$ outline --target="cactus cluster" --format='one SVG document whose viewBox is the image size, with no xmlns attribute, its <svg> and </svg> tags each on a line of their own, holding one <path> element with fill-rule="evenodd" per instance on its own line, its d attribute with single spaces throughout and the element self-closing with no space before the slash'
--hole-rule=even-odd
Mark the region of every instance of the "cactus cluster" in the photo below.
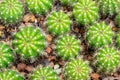
<svg viewBox="0 0 120 80">
<path fill-rule="evenodd" d="M 107 25 L 103 22 L 99 22 L 101 23 L 95 23 L 91 26 L 87 28 L 86 39 L 91 47 L 97 48 L 101 47 L 105 45 L 108 45 L 112 43 L 112 39 L 114 34 L 111 29 L 110 26 Z"/>
<path fill-rule="evenodd" d="M 62 57 L 62 58 L 66 60 L 72 58 L 76 57 L 79 53 L 80 51 L 80 41 L 74 38 L 76 37 L 72 35 L 73 36 L 69 35 L 62 35 L 62 37 L 61 35 L 57 41 L 56 39 L 56 45 L 55 49 L 58 55 Z"/>
<path fill-rule="evenodd" d="M 31 59 L 36 57 L 39 56 L 44 49 L 45 45 L 45 38 L 39 28 L 35 28 L 32 26 L 26 26 L 25 28 L 21 28 L 19 32 L 17 32 L 14 36 L 13 45 L 17 53 L 21 55 L 23 59 L 30 58 L 31 58 Z"/>
<path fill-rule="evenodd" d="M 66 33 L 69 31 L 70 31 L 70 26 L 72 22 L 71 21 L 68 15 L 66 14 L 62 11 L 57 11 L 59 12 L 54 11 L 49 15 L 48 15 L 47 19 L 46 24 L 48 28 L 48 31 L 54 35 L 58 35 Z"/>
<path fill-rule="evenodd" d="M 89 80 L 90 77 L 89 76 L 91 72 L 91 68 L 89 67 L 88 63 L 84 61 L 81 59 L 72 59 L 71 61 L 66 64 L 64 68 L 64 72 L 66 80 Z"/>
<path fill-rule="evenodd" d="M 95 2 L 91 0 L 80 0 L 74 5 L 73 6 L 73 15 L 78 23 L 83 25 L 87 25 L 92 23 L 97 20 L 99 15 L 98 14 L 98 7 L 97 7 Z"/>
<path fill-rule="evenodd" d="M 5 23 L 9 24 L 13 24 L 19 22 L 22 18 L 24 10 L 22 5 L 20 1 L 18 0 L 5 0 L 1 2 L 0 5 L 0 19 Z"/>
</svg>

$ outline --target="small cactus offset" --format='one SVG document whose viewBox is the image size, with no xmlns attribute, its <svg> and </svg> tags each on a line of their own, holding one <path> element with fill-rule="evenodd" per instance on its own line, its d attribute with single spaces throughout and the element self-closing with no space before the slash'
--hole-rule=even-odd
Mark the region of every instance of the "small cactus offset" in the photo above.
<svg viewBox="0 0 120 80">
<path fill-rule="evenodd" d="M 87 28 L 86 39 L 91 47 L 98 48 L 102 46 L 111 44 L 112 43 L 112 39 L 114 34 L 111 29 L 110 26 L 107 25 L 103 22 L 99 22 L 101 23 L 95 23 L 91 26 Z"/>
<path fill-rule="evenodd" d="M 11 48 L 6 44 L 0 43 L 0 68 L 4 68 L 10 66 L 8 65 L 12 65 L 11 64 L 14 60 L 14 59 Z"/>
<path fill-rule="evenodd" d="M 42 66 L 39 67 L 33 71 L 33 72 L 30 76 L 30 80 L 59 80 L 59 79 L 56 72 L 49 67 L 40 67 Z"/>
<path fill-rule="evenodd" d="M 14 70 L 6 69 L 2 71 L 0 71 L 0 80 L 25 80 L 23 76 L 21 74 Z"/>
<path fill-rule="evenodd" d="M 27 27 L 20 29 L 21 30 L 14 35 L 13 45 L 17 53 L 21 55 L 23 59 L 30 58 L 31 58 L 31 59 L 36 57 L 39 56 L 44 49 L 45 45 L 45 38 L 42 34 L 42 33 L 39 28 L 35 28 L 35 30 L 33 26 L 27 26 Z"/>
<path fill-rule="evenodd" d="M 97 52 L 95 56 L 95 60 L 96 58 L 95 64 L 97 68 L 100 72 L 111 73 L 115 71 L 119 66 L 120 60 L 120 56 L 118 51 L 113 47 L 106 46 L 101 48 L 97 51 Z"/>
<path fill-rule="evenodd" d="M 115 24 L 119 27 L 120 27 L 120 13 L 116 16 L 115 20 Z"/>
<path fill-rule="evenodd" d="M 75 4 L 73 6 L 73 15 L 77 22 L 82 25 L 87 25 L 91 23 L 92 23 L 97 20 L 99 15 L 98 14 L 98 7 L 97 7 L 95 2 L 91 0 L 80 0 Z"/>
<path fill-rule="evenodd" d="M 56 42 L 56 48 L 55 49 L 58 55 L 62 57 L 62 58 L 66 60 L 72 58 L 76 57 L 79 53 L 80 51 L 80 41 L 76 39 L 75 40 L 75 36 L 67 35 L 62 35 L 64 36 L 60 36 L 59 38 Z"/>
<path fill-rule="evenodd" d="M 79 0 L 60 0 L 62 4 L 66 6 L 70 5 L 70 6 L 74 4 L 72 3 L 75 3 Z"/>
<path fill-rule="evenodd" d="M 25 0 L 27 8 L 31 11 L 29 12 L 31 12 L 35 14 L 40 15 L 44 14 L 49 11 L 52 7 L 53 0 Z"/>
<path fill-rule="evenodd" d="M 72 60 L 65 65 L 64 72 L 66 79 L 67 80 L 88 80 L 91 78 L 89 76 L 91 72 L 91 68 L 89 67 L 88 63 L 84 61 L 81 59 L 74 59 Z"/>
<path fill-rule="evenodd" d="M 70 31 L 70 26 L 72 22 L 67 14 L 66 14 L 62 11 L 54 12 L 56 11 L 53 12 L 49 15 L 48 15 L 47 19 L 46 24 L 48 28 L 48 31 L 54 35 L 58 35 L 66 33 L 69 31 Z"/>
<path fill-rule="evenodd" d="M 16 0 L 4 0 L 4 1 L 0 3 L 0 18 L 4 23 L 9 24 L 13 24 L 19 22 L 22 18 L 24 10 L 22 5 L 20 1 Z"/>
</svg>

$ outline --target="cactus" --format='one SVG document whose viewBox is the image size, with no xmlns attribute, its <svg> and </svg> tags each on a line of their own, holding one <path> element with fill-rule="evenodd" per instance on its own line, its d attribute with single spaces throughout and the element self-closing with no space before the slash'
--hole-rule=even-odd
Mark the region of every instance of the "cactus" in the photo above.
<svg viewBox="0 0 120 80">
<path fill-rule="evenodd" d="M 73 5 L 73 3 L 75 3 L 79 0 L 60 0 L 63 5 L 68 6 L 69 5 Z"/>
<path fill-rule="evenodd" d="M 82 25 L 90 25 L 88 24 L 95 22 L 93 21 L 97 20 L 99 15 L 98 14 L 98 7 L 97 7 L 95 2 L 91 0 L 80 0 L 75 4 L 73 6 L 73 15 L 77 22 Z"/>
<path fill-rule="evenodd" d="M 90 46 L 96 48 L 102 47 L 102 46 L 111 44 L 112 42 L 112 38 L 114 34 L 111 29 L 110 26 L 107 25 L 103 22 L 99 22 L 101 23 L 95 23 L 91 26 L 87 28 L 86 39 L 89 43 Z"/>
<path fill-rule="evenodd" d="M 23 76 L 21 75 L 19 74 L 21 73 L 16 72 L 18 71 L 8 69 L 4 69 L 6 70 L 0 71 L 0 80 L 25 80 Z"/>
<path fill-rule="evenodd" d="M 34 70 L 32 74 L 30 76 L 30 80 L 59 80 L 58 76 L 57 76 L 56 72 L 49 67 L 43 67 L 39 66 L 38 68 Z"/>
<path fill-rule="evenodd" d="M 19 22 L 22 18 L 24 10 L 22 5 L 20 1 L 16 0 L 4 0 L 4 1 L 0 3 L 0 19 L 5 23 L 9 24 L 13 24 Z"/>
<path fill-rule="evenodd" d="M 27 7 L 30 11 L 31 12 L 35 14 L 40 15 L 44 14 L 49 11 L 52 7 L 53 0 L 26 0 L 25 2 Z"/>
<path fill-rule="evenodd" d="M 116 44 L 120 49 L 120 32 L 118 32 L 116 36 Z"/>
<path fill-rule="evenodd" d="M 61 35 L 57 41 L 56 39 L 56 48 L 55 49 L 58 55 L 62 57 L 62 58 L 66 60 L 72 58 L 76 57 L 78 54 L 80 50 L 80 41 L 76 39 L 75 38 L 74 36 L 66 35 L 62 35 L 62 37 Z"/>
<path fill-rule="evenodd" d="M 56 13 L 55 11 L 51 13 L 47 18 L 46 24 L 48 28 L 48 31 L 53 34 L 55 35 L 59 35 L 67 32 L 70 30 L 70 26 L 72 22 L 69 17 L 68 15 L 61 11 L 57 12 Z"/>
<path fill-rule="evenodd" d="M 120 27 L 120 13 L 116 16 L 115 20 L 115 24 L 119 27 Z"/>
<path fill-rule="evenodd" d="M 97 51 L 97 52 L 95 56 L 95 61 L 96 59 L 95 64 L 98 69 L 98 71 L 108 73 L 114 72 L 119 66 L 120 57 L 119 52 L 113 47 L 105 46 L 101 48 Z"/>
<path fill-rule="evenodd" d="M 107 15 L 105 16 L 109 15 L 107 16 L 112 16 L 117 13 L 118 13 L 120 9 L 120 4 L 119 6 L 120 2 L 119 0 L 97 0 L 99 8 L 99 12 L 102 14 Z"/>
<path fill-rule="evenodd" d="M 4 68 L 10 66 L 13 61 L 14 61 L 14 57 L 13 57 L 11 48 L 6 44 L 0 43 L 0 68 Z"/>
<path fill-rule="evenodd" d="M 20 29 L 21 30 L 14 35 L 13 45 L 17 53 L 21 55 L 23 59 L 30 58 L 31 59 L 35 58 L 40 55 L 43 50 L 45 46 L 45 38 L 42 34 L 42 33 L 39 28 L 35 28 L 34 30 L 33 26 L 27 26 L 27 27 Z"/>
<path fill-rule="evenodd" d="M 66 80 L 89 80 L 90 77 L 89 76 L 91 72 L 91 68 L 89 67 L 88 63 L 84 61 L 81 59 L 73 59 L 65 65 L 64 69 L 65 77 L 66 75 Z"/>
</svg>

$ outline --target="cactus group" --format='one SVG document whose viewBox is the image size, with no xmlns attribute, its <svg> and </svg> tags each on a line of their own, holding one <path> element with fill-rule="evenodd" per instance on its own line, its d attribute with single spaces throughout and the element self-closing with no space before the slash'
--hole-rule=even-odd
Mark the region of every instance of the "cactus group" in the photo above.
<svg viewBox="0 0 120 80">
<path fill-rule="evenodd" d="M 56 72 L 49 67 L 43 67 L 39 66 L 38 68 L 34 70 L 32 74 L 30 76 L 30 80 L 59 80 L 58 76 L 57 76 Z"/>
<path fill-rule="evenodd" d="M 112 39 L 114 34 L 111 29 L 110 26 L 107 25 L 103 22 L 99 22 L 101 23 L 95 23 L 91 26 L 87 28 L 86 39 L 91 47 L 97 48 L 101 47 L 105 45 L 108 45 L 112 43 Z"/>
<path fill-rule="evenodd" d="M 89 76 L 91 72 L 91 68 L 89 67 L 88 63 L 84 61 L 81 59 L 72 59 L 71 61 L 66 64 L 64 68 L 64 72 L 66 80 L 89 80 L 90 77 Z"/>
<path fill-rule="evenodd" d="M 98 14 L 98 7 L 97 7 L 95 2 L 91 0 L 80 0 L 74 5 L 73 6 L 73 15 L 78 23 L 83 25 L 87 25 L 92 23 L 97 20 L 99 15 Z"/>
<path fill-rule="evenodd" d="M 24 28 L 21 28 L 19 32 L 17 32 L 14 36 L 13 45 L 17 53 L 21 55 L 23 59 L 30 58 L 31 58 L 31 59 L 36 57 L 39 56 L 44 49 L 45 45 L 45 38 L 39 28 L 35 28 L 32 26 L 28 26 Z"/>
<path fill-rule="evenodd" d="M 54 11 L 49 15 L 48 15 L 47 19 L 46 24 L 48 28 L 48 31 L 54 35 L 58 35 L 66 33 L 70 30 L 70 26 L 72 22 L 71 21 L 68 15 L 66 14 L 62 11 L 57 11 L 59 12 Z"/>
<path fill-rule="evenodd" d="M 79 53 L 80 51 L 80 41 L 76 39 L 75 40 L 75 36 L 67 35 L 62 35 L 62 37 L 61 35 L 57 41 L 56 39 L 56 45 L 55 49 L 58 55 L 64 59 L 66 60 L 72 58 L 76 57 Z"/>
<path fill-rule="evenodd" d="M 4 23 L 9 24 L 13 24 L 19 22 L 22 18 L 24 10 L 22 5 L 20 1 L 16 0 L 4 0 L 4 1 L 0 3 L 0 18 Z"/>
<path fill-rule="evenodd" d="M 101 48 L 97 51 L 97 52 L 95 56 L 95 61 L 96 59 L 95 64 L 97 68 L 100 72 L 110 73 L 115 71 L 119 66 L 120 60 L 120 56 L 118 51 L 116 51 L 118 50 L 113 47 L 106 46 Z"/>
</svg>

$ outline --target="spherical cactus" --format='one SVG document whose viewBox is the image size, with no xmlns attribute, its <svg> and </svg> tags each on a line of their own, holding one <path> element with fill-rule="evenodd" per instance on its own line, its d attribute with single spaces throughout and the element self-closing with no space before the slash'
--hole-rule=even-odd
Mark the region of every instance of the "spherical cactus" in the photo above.
<svg viewBox="0 0 120 80">
<path fill-rule="evenodd" d="M 53 0 L 26 0 L 26 5 L 27 7 L 30 11 L 31 12 L 35 14 L 40 15 L 44 14 L 49 11 L 52 7 Z"/>
<path fill-rule="evenodd" d="M 42 66 L 39 67 L 33 71 L 33 72 L 30 76 L 30 80 L 59 80 L 58 76 L 57 76 L 56 72 L 49 67 L 40 67 Z"/>
<path fill-rule="evenodd" d="M 76 57 L 79 53 L 80 51 L 80 41 L 74 38 L 76 37 L 69 35 L 62 35 L 64 36 L 60 36 L 58 40 L 56 40 L 56 45 L 55 49 L 58 55 L 62 57 L 62 58 L 66 60 L 72 58 Z"/>
<path fill-rule="evenodd" d="M 99 15 L 98 14 L 98 7 L 97 7 L 95 2 L 91 0 L 80 0 L 75 4 L 73 6 L 73 15 L 77 22 L 82 25 L 87 25 L 94 22 L 96 20 L 97 20 Z"/>
<path fill-rule="evenodd" d="M 90 46 L 96 48 L 98 48 L 102 46 L 111 44 L 112 42 L 112 38 L 114 34 L 111 29 L 110 26 L 107 25 L 103 22 L 99 22 L 101 23 L 95 23 L 91 26 L 87 28 L 86 39 L 89 43 Z"/>
<path fill-rule="evenodd" d="M 19 22 L 22 18 L 24 10 L 22 5 L 20 1 L 16 0 L 4 0 L 4 1 L 0 3 L 0 19 L 5 23 L 9 24 L 13 24 Z"/>
<path fill-rule="evenodd" d="M 68 6 L 69 5 L 73 5 L 73 3 L 75 3 L 79 0 L 60 0 L 62 4 L 66 6 L 67 5 Z"/>
<path fill-rule="evenodd" d="M 14 59 L 11 48 L 6 44 L 0 43 L 0 68 L 4 68 L 10 66 L 8 65 L 12 65 L 11 64 L 14 60 Z"/>
<path fill-rule="evenodd" d="M 33 26 L 28 26 L 24 28 L 23 28 L 18 32 L 14 35 L 13 45 L 17 53 L 21 55 L 23 59 L 30 58 L 32 59 L 40 55 L 43 50 L 44 50 L 45 44 L 45 38 L 42 34 L 42 33 L 39 28 L 35 28 L 34 30 Z"/>
<path fill-rule="evenodd" d="M 97 52 L 95 56 L 95 61 L 96 59 L 95 64 L 98 69 L 98 71 L 108 73 L 114 72 L 119 66 L 120 60 L 120 56 L 118 51 L 113 47 L 106 46 L 101 48 L 97 51 Z"/>
<path fill-rule="evenodd" d="M 57 12 L 55 12 L 55 11 L 51 13 L 47 18 L 46 24 L 48 28 L 48 31 L 53 34 L 56 35 L 64 34 L 65 33 L 69 31 L 70 30 L 70 26 L 72 22 L 71 21 L 68 15 L 61 11 Z"/>
<path fill-rule="evenodd" d="M 91 72 L 91 68 L 89 67 L 88 63 L 84 61 L 81 59 L 74 59 L 72 60 L 65 65 L 64 70 L 65 75 L 66 79 L 67 80 L 88 80 L 91 78 L 89 76 Z"/>
<path fill-rule="evenodd" d="M 100 13 L 106 15 L 107 17 L 107 15 L 111 16 L 117 13 L 118 13 L 118 12 L 120 9 L 120 4 L 119 6 L 120 2 L 119 0 L 96 0 L 98 1 L 99 11 Z"/>
<path fill-rule="evenodd" d="M 25 80 L 23 76 L 21 75 L 19 74 L 21 73 L 16 72 L 18 71 L 8 69 L 4 69 L 6 70 L 0 71 L 0 80 Z"/>
<path fill-rule="evenodd" d="M 116 16 L 115 20 L 115 24 L 119 27 L 120 27 L 120 13 Z"/>
</svg>

